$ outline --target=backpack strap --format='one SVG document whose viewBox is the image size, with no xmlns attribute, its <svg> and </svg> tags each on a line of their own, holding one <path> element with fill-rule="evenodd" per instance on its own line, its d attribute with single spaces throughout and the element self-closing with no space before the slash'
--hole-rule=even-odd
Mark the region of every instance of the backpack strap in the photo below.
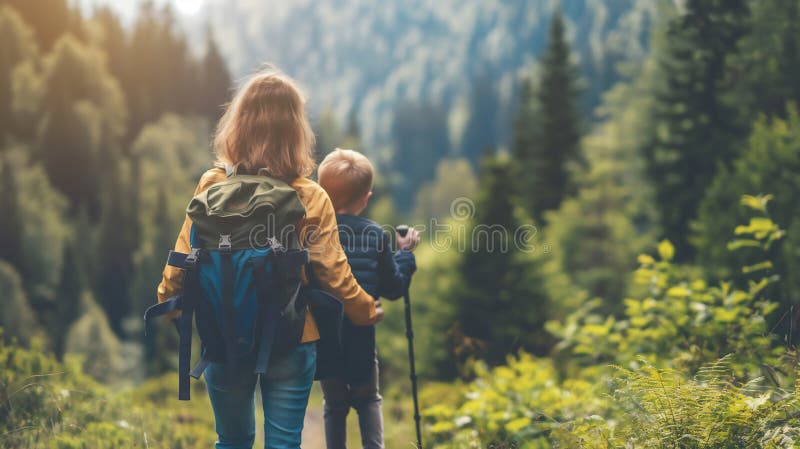
<svg viewBox="0 0 800 449">
<path fill-rule="evenodd" d="M 186 270 L 183 281 L 182 309 L 182 313 L 178 320 L 179 340 L 179 400 L 190 400 L 190 370 L 192 334 L 192 321 L 197 298 L 201 293 L 197 267 L 198 258 L 190 258 L 183 263 Z"/>
<path fill-rule="evenodd" d="M 236 355 L 237 351 L 235 334 L 236 324 L 234 297 L 235 282 L 235 274 L 231 251 L 230 235 L 220 235 L 219 250 L 221 265 L 221 284 L 220 286 L 222 299 L 221 306 L 222 328 L 224 341 L 226 352 L 226 365 L 232 372 L 236 363 Z"/>
<path fill-rule="evenodd" d="M 168 255 L 167 264 L 174 267 L 182 269 L 188 269 L 196 263 L 200 257 L 201 251 L 197 248 L 192 248 L 189 254 L 170 250 Z"/>
<path fill-rule="evenodd" d="M 200 365 L 190 372 L 189 365 L 191 360 L 192 322 L 197 295 L 201 294 L 197 272 L 197 265 L 201 257 L 201 250 L 197 248 L 192 248 L 189 254 L 170 250 L 166 264 L 185 270 L 182 293 L 150 307 L 146 310 L 144 316 L 146 333 L 148 321 L 153 318 L 165 315 L 176 310 L 181 310 L 182 312 L 176 323 L 179 334 L 179 400 L 190 400 L 190 391 L 189 376 L 195 372 Z"/>
<path fill-rule="evenodd" d="M 210 365 L 211 361 L 208 357 L 204 354 L 200 361 L 198 362 L 189 374 L 189 376 L 195 379 L 199 379 L 204 372 L 206 368 Z"/>
<path fill-rule="evenodd" d="M 144 330 L 145 336 L 147 336 L 148 324 L 150 320 L 156 317 L 163 316 L 175 310 L 181 310 L 181 295 L 176 295 L 160 303 L 154 305 L 147 308 L 144 314 L 145 327 Z"/>
<path fill-rule="evenodd" d="M 174 311 L 183 309 L 183 295 L 179 294 L 147 308 L 144 314 L 145 328 L 145 337 L 147 334 L 148 324 L 151 319 L 169 314 Z M 192 249 L 190 253 L 183 253 L 175 251 L 170 251 L 167 260 L 167 265 L 182 269 L 187 269 L 192 267 L 200 258 L 200 249 Z"/>
<path fill-rule="evenodd" d="M 271 288 L 265 276 L 254 276 L 257 294 L 261 307 L 262 323 L 255 368 L 255 374 L 265 374 L 267 370 L 274 343 L 279 320 L 283 316 L 284 308 L 289 304 L 293 304 L 301 290 L 302 283 L 298 277 L 296 285 L 289 287 L 287 298 L 275 298 L 275 289 Z M 291 280 L 291 273 L 296 272 L 308 262 L 308 254 L 306 250 L 290 250 L 282 253 L 272 252 L 265 256 L 254 259 L 254 270 L 262 272 L 266 269 L 267 262 L 272 262 L 276 276 L 284 280 Z"/>
</svg>

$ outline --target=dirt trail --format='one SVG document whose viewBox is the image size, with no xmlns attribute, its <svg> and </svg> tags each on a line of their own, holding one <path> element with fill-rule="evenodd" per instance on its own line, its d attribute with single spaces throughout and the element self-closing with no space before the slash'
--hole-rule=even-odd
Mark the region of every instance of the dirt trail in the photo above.
<svg viewBox="0 0 800 449">
<path fill-rule="evenodd" d="M 303 433 L 302 438 L 302 449 L 325 449 L 325 443 L 323 423 L 323 414 L 321 406 L 309 406 L 309 407 L 306 413 Z"/>
</svg>

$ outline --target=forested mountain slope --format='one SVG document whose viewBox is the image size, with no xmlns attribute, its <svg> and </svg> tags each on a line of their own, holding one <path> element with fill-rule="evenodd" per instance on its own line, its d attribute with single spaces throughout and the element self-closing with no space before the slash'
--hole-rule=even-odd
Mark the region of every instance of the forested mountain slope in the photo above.
<svg viewBox="0 0 800 449">
<path fill-rule="evenodd" d="M 304 83 L 310 92 L 313 110 L 332 109 L 341 121 L 356 107 L 368 145 L 382 147 L 390 143 L 394 107 L 403 103 L 432 103 L 446 115 L 452 147 L 469 155 L 482 151 L 482 146 L 508 143 L 510 117 L 520 76 L 530 73 L 546 42 L 548 21 L 559 2 L 555 0 L 513 0 L 497 2 L 474 0 L 412 0 L 389 0 L 378 2 L 366 0 L 338 0 L 279 2 L 211 0 L 203 15 L 210 22 L 235 75 L 241 76 L 252 70 L 258 61 L 272 61 Z M 588 114 L 599 101 L 600 95 L 619 78 L 615 67 L 622 61 L 639 61 L 646 52 L 649 25 L 659 3 L 628 0 L 573 0 L 561 3 L 574 51 L 584 75 L 584 109 Z M 461 138 L 468 123 L 482 123 L 480 136 L 463 143 Z M 205 30 L 205 21 L 193 16 L 190 32 L 199 37 Z"/>
</svg>

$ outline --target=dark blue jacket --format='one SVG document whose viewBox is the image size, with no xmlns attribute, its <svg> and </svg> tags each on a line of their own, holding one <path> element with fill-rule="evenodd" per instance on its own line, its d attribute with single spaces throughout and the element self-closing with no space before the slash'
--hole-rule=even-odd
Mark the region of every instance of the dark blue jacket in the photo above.
<svg viewBox="0 0 800 449">
<path fill-rule="evenodd" d="M 413 253 L 403 250 L 392 253 L 389 235 L 375 222 L 358 216 L 343 214 L 337 214 L 340 241 L 352 270 L 354 276 L 362 288 L 375 299 L 382 297 L 392 300 L 399 298 L 406 292 L 412 275 L 416 268 L 415 259 Z M 343 376 L 346 382 L 352 385 L 358 385 L 370 381 L 374 373 L 375 353 L 375 326 L 356 326 L 346 318 L 342 330 L 342 340 L 345 360 Z"/>
</svg>

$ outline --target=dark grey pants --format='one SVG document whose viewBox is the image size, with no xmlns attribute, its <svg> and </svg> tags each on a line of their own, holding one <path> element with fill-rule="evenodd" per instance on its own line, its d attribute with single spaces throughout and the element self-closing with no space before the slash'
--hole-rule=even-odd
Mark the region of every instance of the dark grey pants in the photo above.
<svg viewBox="0 0 800 449">
<path fill-rule="evenodd" d="M 364 449 L 384 449 L 383 432 L 382 399 L 379 393 L 379 387 L 378 364 L 376 359 L 375 372 L 372 382 L 352 387 L 340 379 L 330 379 L 321 381 L 324 398 L 324 414 L 326 443 L 327 449 L 346 449 L 346 419 L 351 407 L 355 409 L 358 415 L 362 443 Z"/>
</svg>

